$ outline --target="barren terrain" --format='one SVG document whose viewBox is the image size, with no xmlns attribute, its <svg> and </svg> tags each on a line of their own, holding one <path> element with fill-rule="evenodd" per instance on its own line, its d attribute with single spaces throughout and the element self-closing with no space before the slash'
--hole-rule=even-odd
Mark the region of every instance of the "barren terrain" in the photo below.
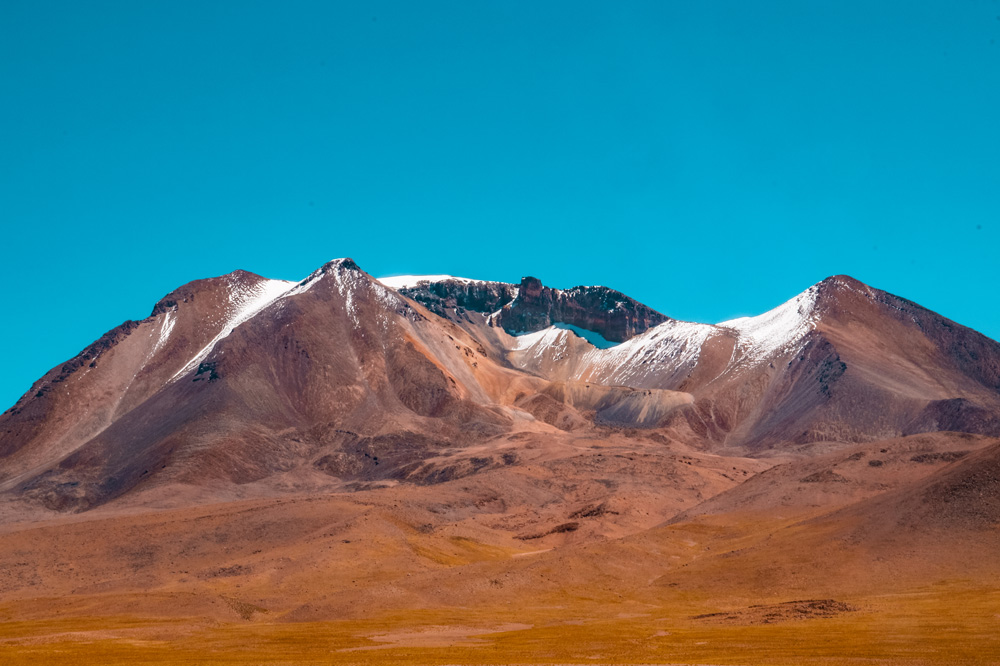
<svg viewBox="0 0 1000 666">
<path fill-rule="evenodd" d="M 241 273 L 189 284 L 164 298 L 145 321 L 126 323 L 44 378 L 0 419 L 0 659 L 3 663 L 544 664 L 1000 664 L 1000 345 L 917 306 L 843 277 L 831 278 L 761 318 L 713 326 L 677 322 L 605 287 L 553 290 L 527 278 L 520 286 L 449 279 L 386 287 L 345 259 L 327 264 L 298 285 Z"/>
</svg>

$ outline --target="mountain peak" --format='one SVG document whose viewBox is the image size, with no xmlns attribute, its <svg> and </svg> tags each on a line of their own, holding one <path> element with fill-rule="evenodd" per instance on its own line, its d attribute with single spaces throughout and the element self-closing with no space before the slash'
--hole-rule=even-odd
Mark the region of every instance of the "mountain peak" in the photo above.
<svg viewBox="0 0 1000 666">
<path fill-rule="evenodd" d="M 774 308 L 757 316 L 742 317 L 722 322 L 718 326 L 737 331 L 747 360 L 759 362 L 803 345 L 805 337 L 827 316 L 836 314 L 855 298 L 859 296 L 866 300 L 875 300 L 877 292 L 862 282 L 850 276 L 841 274 L 828 277 Z"/>
<path fill-rule="evenodd" d="M 736 331 L 744 348 L 745 357 L 750 360 L 759 362 L 800 343 L 803 337 L 814 327 L 816 320 L 816 307 L 820 287 L 815 285 L 771 310 L 753 317 L 743 317 L 723 322 L 718 326 Z"/>
<path fill-rule="evenodd" d="M 343 258 L 337 258 L 329 261 L 322 265 L 318 270 L 323 273 L 334 271 L 360 271 L 362 270 L 352 258 L 347 257 Z"/>
<path fill-rule="evenodd" d="M 277 282 L 252 272 L 241 269 L 237 269 L 229 273 L 216 277 L 204 278 L 191 281 L 175 289 L 163 297 L 155 304 L 149 316 L 153 317 L 172 309 L 180 303 L 193 300 L 196 295 L 219 291 L 226 294 L 236 291 L 251 290 L 264 283 Z"/>
<path fill-rule="evenodd" d="M 871 300 L 877 299 L 882 292 L 873 288 L 861 281 L 848 275 L 840 274 L 828 277 L 814 285 L 810 289 L 815 289 L 818 295 L 818 301 L 824 303 L 832 299 L 838 300 L 846 296 L 862 296 L 866 299 Z"/>
<path fill-rule="evenodd" d="M 299 282 L 289 291 L 288 295 L 293 295 L 307 291 L 317 283 L 324 275 L 331 274 L 338 275 L 345 272 L 363 272 L 353 259 L 349 258 L 338 258 L 327 262 L 312 272 L 304 279 Z"/>
<path fill-rule="evenodd" d="M 237 269 L 221 277 L 233 280 L 247 280 L 256 281 L 266 279 L 258 274 L 242 269 Z"/>
<path fill-rule="evenodd" d="M 852 288 L 867 287 L 868 285 L 849 275 L 843 274 L 835 274 L 837 275 L 830 276 L 817 283 L 817 285 L 826 285 L 845 286 Z"/>
<path fill-rule="evenodd" d="M 35 473 L 23 488 L 72 503 L 78 479 L 94 473 L 88 461 L 99 460 L 114 482 L 122 456 L 136 454 L 128 484 L 136 482 L 180 441 L 191 455 L 210 448 L 229 462 L 230 442 L 245 441 L 260 451 L 298 453 L 349 444 L 349 450 L 335 451 L 339 474 L 386 463 L 390 451 L 356 450 L 361 426 L 393 428 L 391 418 L 414 431 L 445 424 L 459 437 L 493 436 L 518 418 L 518 427 L 532 427 L 524 412 L 551 426 L 587 427 L 590 402 L 573 405 L 542 391 L 547 382 L 580 382 L 593 396 L 630 396 L 628 404 L 644 415 L 650 390 L 681 391 L 688 395 L 670 421 L 620 418 L 614 422 L 661 426 L 702 446 L 761 447 L 824 441 L 851 441 L 889 434 L 951 429 L 996 433 L 1000 380 L 1000 345 L 918 306 L 843 275 L 831 276 L 762 315 L 731 320 L 716 326 L 676 321 L 610 288 L 590 285 L 555 290 L 529 274 L 515 284 L 434 276 L 397 288 L 375 280 L 348 257 L 326 262 L 300 283 L 269 280 L 244 270 L 187 284 L 161 300 L 153 317 L 123 325 L 44 377 L 0 422 L 0 483 Z M 93 487 L 80 495 L 83 505 L 119 491 Z M 284 462 L 261 458 L 254 463 L 262 474 L 276 471 Z M 59 464 L 78 449 L 66 467 L 36 471 L 37 459 Z"/>
</svg>

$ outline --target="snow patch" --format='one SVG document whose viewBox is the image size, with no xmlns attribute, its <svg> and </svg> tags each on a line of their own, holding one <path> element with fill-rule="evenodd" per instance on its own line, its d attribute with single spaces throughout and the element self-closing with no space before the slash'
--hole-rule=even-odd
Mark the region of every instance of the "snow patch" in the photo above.
<svg viewBox="0 0 1000 666">
<path fill-rule="evenodd" d="M 553 361 L 573 360 L 575 351 L 577 360 L 569 378 L 578 380 L 597 381 L 608 384 L 640 387 L 659 384 L 672 378 L 682 378 L 696 366 L 704 343 L 720 329 L 711 325 L 669 320 L 623 343 L 612 343 L 593 332 L 563 324 L 555 324 L 539 332 L 513 336 L 509 350 L 517 354 L 511 359 L 517 367 L 531 367 L 534 362 L 545 359 Z M 579 336 L 590 342 L 603 342 L 579 354 L 580 347 L 570 336 Z"/>
<path fill-rule="evenodd" d="M 596 350 L 589 355 L 594 366 L 615 368 L 606 381 L 613 384 L 631 385 L 650 374 L 672 374 L 680 370 L 693 369 L 699 358 L 703 344 L 718 330 L 710 325 L 672 320 L 668 320 L 625 342 L 605 350 Z"/>
<path fill-rule="evenodd" d="M 167 312 L 161 323 L 159 336 L 153 348 L 151 355 L 156 353 L 165 345 L 176 322 L 176 312 L 172 310 Z"/>
<path fill-rule="evenodd" d="M 731 332 L 737 337 L 733 355 L 722 374 L 742 365 L 759 363 L 801 348 L 808 333 L 814 329 L 819 317 L 817 302 L 819 289 L 816 285 L 776 308 L 759 316 L 738 318 L 715 325 L 668 320 L 623 343 L 615 344 L 595 338 L 594 333 L 564 324 L 556 324 L 544 330 L 525 335 L 515 335 L 510 350 L 518 353 L 514 364 L 527 367 L 534 360 L 545 358 L 556 360 L 569 359 L 571 349 L 568 337 L 571 333 L 586 339 L 596 347 L 578 356 L 570 378 L 637 387 L 649 386 L 678 385 L 698 364 L 704 345 L 714 336 Z"/>
<path fill-rule="evenodd" d="M 313 272 L 305 279 L 297 283 L 281 296 L 284 297 L 291 296 L 305 292 L 312 288 L 324 274 L 322 267 Z"/>
<path fill-rule="evenodd" d="M 565 330 L 551 326 L 541 330 L 530 333 L 515 332 L 511 334 L 514 338 L 514 343 L 511 349 L 520 351 L 533 347 L 539 344 L 547 345 L 551 345 L 565 340 L 568 334 Z"/>
<path fill-rule="evenodd" d="M 742 361 L 759 362 L 773 355 L 787 351 L 801 343 L 804 336 L 814 328 L 816 321 L 816 305 L 818 294 L 818 286 L 814 286 L 774 309 L 755 317 L 744 317 L 722 322 L 718 326 L 736 331 L 739 336 L 738 344 Z"/>
<path fill-rule="evenodd" d="M 393 276 L 377 278 L 378 282 L 393 289 L 397 289 L 411 288 L 417 286 L 422 283 L 433 283 L 447 281 L 456 281 L 465 284 L 483 281 L 447 275 L 401 275 L 399 276 Z"/>
<path fill-rule="evenodd" d="M 550 354 L 553 361 L 560 361 L 567 357 L 569 350 L 569 336 L 574 335 L 569 331 L 551 326 L 533 333 L 514 334 L 512 352 L 526 352 L 522 356 L 521 363 L 523 364 L 529 359 L 539 359 Z"/>
</svg>

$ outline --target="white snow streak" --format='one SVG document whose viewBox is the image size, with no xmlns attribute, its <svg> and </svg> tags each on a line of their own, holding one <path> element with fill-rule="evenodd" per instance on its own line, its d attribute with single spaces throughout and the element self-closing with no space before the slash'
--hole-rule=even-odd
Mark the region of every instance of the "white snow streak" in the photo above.
<svg viewBox="0 0 1000 666">
<path fill-rule="evenodd" d="M 151 355 L 156 353 L 165 345 L 176 322 L 175 312 L 171 310 L 166 312 L 165 316 L 161 323 L 160 332 L 158 339 L 153 348 Z"/>
<path fill-rule="evenodd" d="M 590 367 L 614 368 L 606 381 L 615 384 L 629 385 L 653 374 L 673 374 L 680 370 L 692 370 L 700 357 L 702 345 L 718 329 L 710 325 L 672 320 L 668 320 L 621 344 L 608 349 L 596 349 L 588 354 L 587 363 Z"/>
<path fill-rule="evenodd" d="M 282 297 L 291 296 L 306 292 L 314 286 L 324 274 L 322 268 L 320 268 L 310 274 L 308 277 L 291 287 Z"/>
<path fill-rule="evenodd" d="M 551 326 L 538 332 L 516 335 L 513 339 L 511 350 L 514 354 L 510 359 L 517 367 L 528 368 L 539 362 L 549 359 L 556 362 L 571 359 L 570 337 L 574 334 L 567 330 Z"/>
<path fill-rule="evenodd" d="M 388 322 L 384 315 L 384 309 L 397 309 L 406 305 L 403 299 L 394 292 L 389 290 L 378 281 L 372 281 L 358 271 L 338 269 L 332 271 L 337 289 L 340 294 L 344 299 L 346 309 L 355 327 L 361 326 L 356 310 L 354 296 L 362 288 L 370 289 L 374 297 L 383 307 L 383 312 L 379 314 L 379 322 L 386 326 Z"/>
<path fill-rule="evenodd" d="M 557 344 L 565 344 L 565 340 L 570 334 L 568 330 L 551 326 L 541 330 L 531 333 L 514 333 L 514 343 L 512 347 L 513 350 L 522 351 L 536 346 L 540 344 L 544 346 L 551 346 Z"/>
<path fill-rule="evenodd" d="M 759 362 L 773 355 L 787 351 L 801 342 L 805 335 L 814 328 L 816 319 L 816 302 L 818 294 L 818 286 L 813 286 L 801 294 L 770 311 L 755 317 L 744 317 L 720 323 L 718 326 L 735 330 L 739 336 L 739 350 L 742 361 Z"/>
<path fill-rule="evenodd" d="M 170 379 L 172 381 L 196 368 L 211 352 L 217 343 L 229 335 L 235 328 L 255 315 L 295 287 L 296 283 L 280 280 L 264 280 L 252 286 L 230 283 L 229 302 L 225 313 L 226 321 L 217 335 L 180 370 Z"/>
</svg>

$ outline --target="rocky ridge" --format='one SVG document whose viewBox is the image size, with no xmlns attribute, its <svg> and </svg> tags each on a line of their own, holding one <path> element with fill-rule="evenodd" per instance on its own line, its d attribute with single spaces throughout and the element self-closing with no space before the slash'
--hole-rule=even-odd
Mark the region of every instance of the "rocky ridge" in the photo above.
<svg viewBox="0 0 1000 666">
<path fill-rule="evenodd" d="M 536 332 L 558 323 L 566 324 L 597 333 L 610 342 L 623 342 L 669 319 L 664 315 L 616 290 L 600 286 L 579 286 L 564 290 L 545 287 L 538 278 L 523 277 L 519 285 L 445 277 L 441 280 L 419 280 L 414 284 L 399 288 L 400 293 L 420 303 L 437 315 L 462 318 L 466 310 L 489 315 L 489 324 L 499 326 L 512 335 Z"/>
</svg>

